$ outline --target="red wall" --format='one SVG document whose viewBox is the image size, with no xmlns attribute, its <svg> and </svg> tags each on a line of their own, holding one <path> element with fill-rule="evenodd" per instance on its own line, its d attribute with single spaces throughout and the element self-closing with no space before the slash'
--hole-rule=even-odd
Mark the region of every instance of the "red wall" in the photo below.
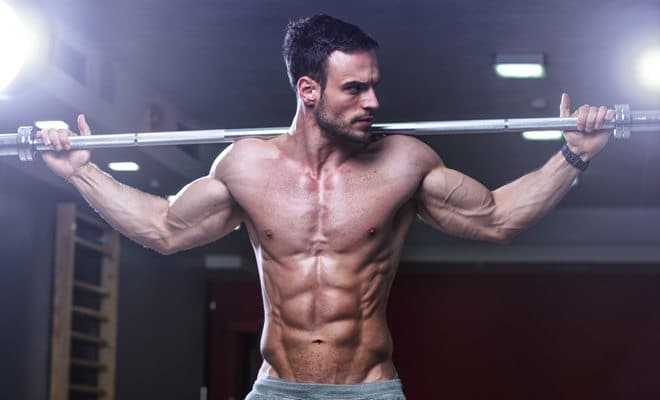
<svg viewBox="0 0 660 400">
<path fill-rule="evenodd" d="M 593 274 L 539 275 L 472 275 L 402 275 L 396 280 L 392 291 L 389 312 L 390 324 L 395 343 L 395 362 L 403 381 L 406 394 L 410 400 L 430 398 L 441 399 L 656 399 L 660 398 L 660 277 L 645 275 L 597 275 Z"/>
<path fill-rule="evenodd" d="M 241 340 L 244 334 L 260 333 L 263 322 L 263 315 L 260 290 L 256 279 L 248 281 L 213 281 L 211 289 L 211 299 L 215 306 L 209 322 L 209 350 L 210 354 L 208 370 L 209 399 L 217 400 L 241 399 L 243 382 L 255 378 L 243 376 L 247 360 L 243 350 L 244 344 Z"/>
<path fill-rule="evenodd" d="M 653 275 L 573 273 L 561 274 L 438 274 L 404 273 L 397 276 L 392 290 L 388 318 L 395 344 L 394 359 L 409 400 L 434 399 L 660 399 L 660 276 Z M 216 283 L 214 293 L 218 307 L 214 325 L 211 392 L 213 400 L 228 399 L 232 379 L 229 365 L 241 357 L 232 347 L 231 335 L 217 328 L 233 326 L 238 329 L 254 329 L 261 321 L 261 308 L 257 280 L 238 284 Z"/>
</svg>

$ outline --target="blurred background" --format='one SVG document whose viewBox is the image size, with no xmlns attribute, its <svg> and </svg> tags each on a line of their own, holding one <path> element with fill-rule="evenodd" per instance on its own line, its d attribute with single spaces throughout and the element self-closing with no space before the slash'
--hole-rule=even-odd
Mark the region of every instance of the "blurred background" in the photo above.
<svg viewBox="0 0 660 400">
<path fill-rule="evenodd" d="M 557 116 L 561 92 L 569 92 L 574 106 L 628 103 L 633 110 L 660 109 L 660 4 L 657 0 L 603 1 L 375 1 L 168 0 L 158 1 L 4 0 L 0 6 L 0 133 L 12 133 L 21 125 L 64 123 L 76 130 L 75 115 L 85 113 L 95 133 L 287 126 L 296 108 L 280 52 L 287 21 L 322 11 L 358 25 L 381 43 L 378 54 L 382 76 L 378 122 Z M 561 205 L 537 226 L 506 247 L 453 239 L 417 223 L 409 236 L 390 304 L 390 321 L 395 342 L 395 359 L 409 399 L 452 397 L 469 398 L 659 398 L 660 387 L 654 372 L 659 369 L 660 299 L 660 137 L 656 132 L 611 142 L 579 178 Z M 261 318 L 260 297 L 253 254 L 244 228 L 215 244 L 164 258 L 122 238 L 120 266 L 116 391 L 119 399 L 242 398 L 254 378 Z M 80 196 L 37 161 L 27 164 L 4 156 L 0 160 L 0 319 L 5 327 L 0 334 L 0 392 L 8 398 L 45 399 L 49 392 L 51 314 L 56 204 L 69 201 L 86 208 Z M 451 168 L 463 171 L 494 189 L 541 165 L 562 146 L 562 140 L 531 140 L 517 134 L 425 138 Z M 224 145 L 191 145 L 154 148 L 98 150 L 92 160 L 122 182 L 162 197 L 173 196 L 185 183 L 204 175 Z M 498 62 L 532 63 L 539 76 L 506 77 Z M 132 162 L 131 171 L 111 170 L 112 162 Z"/>
</svg>

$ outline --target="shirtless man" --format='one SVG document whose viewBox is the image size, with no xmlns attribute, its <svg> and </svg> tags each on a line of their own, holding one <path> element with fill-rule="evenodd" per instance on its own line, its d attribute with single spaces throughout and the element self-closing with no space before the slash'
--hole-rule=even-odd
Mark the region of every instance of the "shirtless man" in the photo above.
<svg viewBox="0 0 660 400">
<path fill-rule="evenodd" d="M 208 175 L 187 185 L 172 203 L 123 185 L 92 164 L 88 150 L 43 153 L 45 164 L 72 183 L 108 222 L 128 238 L 166 255 L 215 241 L 230 233 L 238 224 L 245 223 L 255 252 L 262 289 L 265 317 L 261 345 L 264 361 L 253 390 L 246 399 L 404 399 L 392 357 L 392 342 L 386 322 L 386 304 L 405 238 L 417 215 L 442 232 L 466 238 L 504 243 L 536 222 L 560 201 L 580 172 L 580 160 L 588 161 L 606 144 L 611 132 L 599 130 L 614 112 L 604 107 L 583 106 L 576 112 L 579 132 L 565 132 L 568 152 L 555 154 L 543 167 L 492 192 L 462 173 L 446 167 L 436 153 L 416 138 L 396 135 L 376 138 L 369 131 L 379 103 L 375 92 L 380 78 L 376 55 L 377 43 L 357 27 L 322 14 L 290 23 L 287 29 L 283 51 L 289 77 L 297 98 L 297 109 L 289 133 L 270 140 L 246 139 L 229 146 L 215 161 Z M 38 134 L 58 150 L 68 150 L 71 132 L 50 130 Z M 560 116 L 569 116 L 569 97 L 562 95 Z M 77 120 L 82 135 L 90 135 L 90 129 L 82 115 Z"/>
</svg>

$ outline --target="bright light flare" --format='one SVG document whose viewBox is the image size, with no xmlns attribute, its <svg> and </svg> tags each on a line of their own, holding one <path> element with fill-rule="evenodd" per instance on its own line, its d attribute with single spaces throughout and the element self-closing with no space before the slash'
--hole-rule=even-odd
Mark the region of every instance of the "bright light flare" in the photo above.
<svg viewBox="0 0 660 400">
<path fill-rule="evenodd" d="M 524 63 L 510 64 L 495 64 L 495 71 L 498 76 L 502 78 L 525 79 L 539 79 L 545 77 L 545 70 L 544 66 L 540 64 Z"/>
<path fill-rule="evenodd" d="M 533 140 L 537 141 L 542 140 L 558 140 L 562 139 L 563 135 L 563 131 L 526 131 L 522 132 L 522 136 L 527 140 Z"/>
<path fill-rule="evenodd" d="M 132 172 L 139 171 L 140 168 L 138 164 L 134 162 L 110 162 L 107 167 L 114 171 L 127 172 Z"/>
<path fill-rule="evenodd" d="M 645 86 L 653 90 L 660 90 L 660 48 L 653 48 L 645 51 L 640 57 L 638 67 L 639 78 L 644 85 Z"/>
<path fill-rule="evenodd" d="M 52 121 L 36 121 L 35 124 L 36 127 L 42 130 L 51 129 L 69 129 L 69 125 L 66 122 L 62 121 L 54 120 L 50 120 Z"/>
<path fill-rule="evenodd" d="M 0 91 L 3 91 L 16 77 L 25 63 L 32 46 L 32 38 L 15 12 L 5 3 L 0 1 Z"/>
</svg>

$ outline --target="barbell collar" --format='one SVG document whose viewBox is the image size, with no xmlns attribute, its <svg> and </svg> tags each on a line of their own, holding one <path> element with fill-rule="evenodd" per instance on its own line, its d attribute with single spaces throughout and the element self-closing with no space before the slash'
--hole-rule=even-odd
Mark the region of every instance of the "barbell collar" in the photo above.
<svg viewBox="0 0 660 400">
<path fill-rule="evenodd" d="M 615 115 L 614 119 L 615 125 L 613 135 L 615 139 L 627 139 L 630 137 L 631 113 L 630 106 L 627 104 L 615 104 Z"/>
<path fill-rule="evenodd" d="M 22 126 L 18 128 L 16 139 L 17 152 L 20 160 L 23 161 L 33 161 L 35 154 L 34 144 L 32 135 L 33 131 L 33 126 Z"/>
</svg>

